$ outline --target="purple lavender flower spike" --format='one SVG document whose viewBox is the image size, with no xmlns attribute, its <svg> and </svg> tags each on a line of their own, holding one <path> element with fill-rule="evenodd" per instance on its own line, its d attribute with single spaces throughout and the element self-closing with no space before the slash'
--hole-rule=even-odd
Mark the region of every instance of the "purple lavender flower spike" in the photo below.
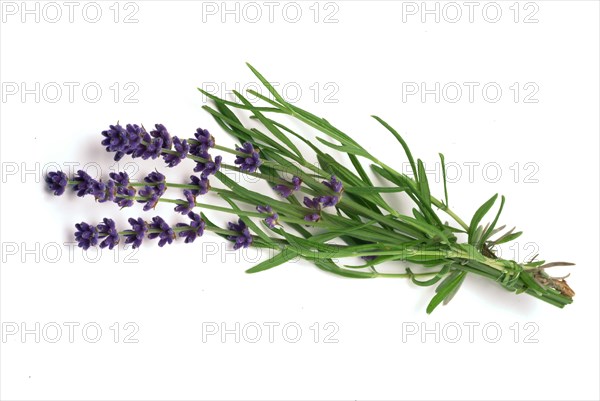
<svg viewBox="0 0 600 401">
<path fill-rule="evenodd" d="M 126 124 L 127 139 L 128 141 L 126 146 L 124 152 L 129 155 L 133 155 L 137 151 L 141 144 L 142 137 L 145 132 L 144 128 L 139 126 L 136 124 Z"/>
<path fill-rule="evenodd" d="M 164 183 L 166 179 L 164 175 L 157 171 L 152 171 L 154 172 L 149 173 L 144 179 L 145 182 L 153 184 L 156 183 Z"/>
<path fill-rule="evenodd" d="M 195 206 L 195 200 L 194 195 L 191 191 L 187 189 L 183 191 L 184 195 L 186 198 L 187 204 L 179 204 L 175 207 L 175 211 L 185 215 L 191 212 L 192 210 Z"/>
<path fill-rule="evenodd" d="M 143 210 L 148 211 L 155 208 L 159 201 L 160 195 L 156 192 L 154 187 L 146 186 L 138 192 L 138 195 L 148 199 L 138 200 L 138 203 L 145 203 Z"/>
<path fill-rule="evenodd" d="M 222 157 L 220 156 L 216 156 L 214 162 L 210 161 L 206 163 L 206 167 L 204 168 L 203 173 L 207 176 L 214 174 L 220 169 L 221 165 Z"/>
<path fill-rule="evenodd" d="M 237 250 L 243 247 L 245 248 L 249 247 L 252 243 L 253 239 L 247 227 L 243 221 L 239 219 L 237 224 L 232 222 L 228 223 L 228 227 L 230 231 L 235 231 L 240 235 L 232 236 L 228 236 L 227 239 L 231 241 L 236 241 L 232 249 Z"/>
<path fill-rule="evenodd" d="M 285 198 L 289 197 L 294 191 L 298 191 L 301 187 L 302 181 L 299 177 L 295 176 L 294 176 L 291 181 L 291 185 L 279 184 L 273 187 L 274 190 L 280 195 Z"/>
<path fill-rule="evenodd" d="M 148 224 L 150 229 L 158 229 L 162 231 L 147 234 L 149 239 L 160 238 L 158 243 L 159 247 L 163 247 L 166 243 L 170 244 L 174 241 L 175 235 L 173 230 L 160 216 L 156 216 L 152 218 L 152 223 Z"/>
<path fill-rule="evenodd" d="M 133 232 L 131 233 L 124 234 L 126 244 L 132 244 L 132 248 L 135 249 L 139 247 L 145 237 L 145 235 L 148 230 L 148 228 L 145 222 L 142 218 L 138 218 L 137 220 L 133 218 L 129 218 L 128 221 L 130 224 Z"/>
<path fill-rule="evenodd" d="M 273 187 L 273 189 L 281 196 L 285 198 L 289 197 L 293 192 L 292 188 L 282 184 L 279 184 Z"/>
<path fill-rule="evenodd" d="M 320 198 L 318 197 L 311 199 L 305 196 L 303 200 L 304 205 L 308 208 L 313 210 L 313 212 L 307 215 L 305 215 L 304 220 L 308 221 L 317 222 L 322 218 L 320 214 L 321 210 Z"/>
<path fill-rule="evenodd" d="M 145 133 L 143 139 L 147 144 L 141 144 L 138 150 L 135 154 L 139 154 L 144 160 L 150 159 L 155 159 L 161 156 L 163 149 L 164 144 L 163 139 L 159 137 L 154 139 L 147 133 Z"/>
<path fill-rule="evenodd" d="M 200 178 L 199 178 L 195 176 L 194 175 L 190 176 L 190 181 L 191 179 L 190 185 L 194 185 L 198 187 L 199 188 L 195 189 L 191 190 L 195 197 L 196 196 L 207 194 L 210 189 L 210 184 L 208 179 L 206 175 L 205 174 L 201 174 Z"/>
<path fill-rule="evenodd" d="M 320 199 L 317 197 L 311 199 L 305 196 L 303 200 L 304 205 L 308 208 L 318 210 L 320 210 Z"/>
<path fill-rule="evenodd" d="M 101 134 L 106 138 L 102 140 L 101 144 L 106 147 L 106 151 L 111 152 L 116 152 L 114 159 L 116 161 L 120 160 L 128 149 L 129 142 L 127 132 L 121 125 L 117 124 L 118 125 L 110 125 L 108 130 L 102 131 Z"/>
<path fill-rule="evenodd" d="M 278 214 L 273 212 L 272 208 L 269 205 L 261 206 L 260 205 L 256 207 L 256 209 L 259 213 L 264 213 L 269 215 L 269 216 L 265 218 L 265 222 L 268 227 L 270 228 L 274 228 L 278 223 Z"/>
<path fill-rule="evenodd" d="M 206 160 L 205 162 L 196 161 L 196 165 L 194 168 L 194 172 L 199 172 L 204 171 L 206 167 L 208 162 L 212 160 L 212 156 L 210 155 L 205 147 L 201 145 L 190 145 L 190 154 L 194 156 L 202 158 Z"/>
<path fill-rule="evenodd" d="M 166 177 L 162 174 L 157 171 L 155 171 L 148 174 L 144 179 L 145 182 L 153 185 L 146 186 L 145 189 L 151 187 L 151 191 L 147 192 L 147 195 L 141 195 L 144 196 L 151 196 L 151 192 L 155 193 L 160 197 L 165 193 L 166 189 Z"/>
<path fill-rule="evenodd" d="M 106 146 L 106 150 L 110 152 L 116 152 L 114 159 L 116 161 L 120 160 L 125 154 L 135 155 L 141 144 L 142 137 L 145 132 L 143 128 L 135 124 L 129 124 L 124 128 L 118 124 L 116 125 L 110 125 L 108 130 L 102 131 L 102 135 L 106 138 L 102 142 L 102 146 Z"/>
<path fill-rule="evenodd" d="M 215 142 L 214 137 L 210 134 L 208 130 L 200 128 L 199 127 L 194 135 L 199 144 L 204 146 L 207 148 L 212 148 L 215 146 Z"/>
<path fill-rule="evenodd" d="M 68 183 L 68 179 L 65 173 L 59 171 L 57 172 L 50 172 L 46 175 L 45 180 L 48 185 L 49 190 L 53 191 L 54 195 L 59 196 L 64 193 Z"/>
<path fill-rule="evenodd" d="M 304 216 L 304 220 L 310 222 L 318 222 L 321 218 L 321 217 L 319 213 L 312 213 Z"/>
<path fill-rule="evenodd" d="M 115 223 L 112 219 L 104 218 L 102 223 L 98 224 L 97 227 L 98 232 L 101 238 L 105 239 L 99 244 L 100 248 L 104 248 L 108 247 L 111 251 L 119 242 L 119 235 L 117 229 L 116 231 Z"/>
<path fill-rule="evenodd" d="M 91 184 L 90 189 L 91 187 L 91 195 L 92 195 L 98 200 L 104 199 L 106 196 L 106 184 L 104 183 L 100 180 L 101 181 L 95 181 Z"/>
<path fill-rule="evenodd" d="M 128 186 L 130 181 L 129 178 L 128 174 L 126 172 L 122 172 L 114 173 L 116 172 L 112 172 L 108 176 L 113 180 L 114 180 L 115 184 L 119 186 Z"/>
<path fill-rule="evenodd" d="M 87 223 L 83 222 L 75 225 L 77 231 L 75 233 L 75 238 L 78 243 L 78 246 L 86 250 L 92 246 L 96 246 L 98 242 L 98 231 L 96 227 Z"/>
<path fill-rule="evenodd" d="M 177 137 L 173 137 L 173 144 L 176 154 L 172 154 L 168 153 L 163 155 L 163 159 L 167 164 L 168 167 L 173 167 L 179 164 L 183 159 L 187 157 L 188 153 L 189 153 L 190 147 L 186 139 L 182 141 Z"/>
<path fill-rule="evenodd" d="M 244 229 L 246 228 L 246 224 L 240 219 L 239 218 L 238 223 L 230 222 L 228 224 L 228 229 L 232 231 L 240 232 Z"/>
<path fill-rule="evenodd" d="M 93 191 L 93 187 L 96 182 L 94 179 L 82 170 L 78 170 L 75 177 L 73 179 L 76 183 L 73 188 L 77 192 L 77 196 L 82 197 L 87 194 L 91 194 Z"/>
<path fill-rule="evenodd" d="M 256 210 L 260 213 L 272 214 L 272 209 L 269 205 L 261 206 L 260 205 L 256 207 Z"/>
<path fill-rule="evenodd" d="M 323 196 L 319 197 L 319 200 L 323 205 L 325 207 L 335 206 L 339 201 L 339 197 L 337 196 L 332 196 L 326 195 L 328 196 Z"/>
<path fill-rule="evenodd" d="M 205 227 L 205 223 L 203 219 L 197 214 L 193 212 L 189 212 L 188 217 L 192 220 L 189 225 L 183 223 L 179 223 L 175 226 L 180 227 L 188 227 L 191 229 L 179 232 L 179 236 L 185 239 L 185 243 L 192 243 L 195 239 L 200 237 L 203 235 Z"/>
<path fill-rule="evenodd" d="M 278 217 L 279 217 L 277 213 L 273 213 L 265 219 L 265 224 L 270 228 L 275 228 L 276 225 L 280 223 L 278 221 Z"/>
<path fill-rule="evenodd" d="M 111 202 L 115 200 L 117 189 L 113 180 L 108 180 L 105 184 L 101 182 L 97 183 L 102 185 L 97 187 L 103 186 L 103 190 L 96 193 L 94 195 L 97 201 L 101 203 L 107 202 Z"/>
<path fill-rule="evenodd" d="M 236 156 L 235 164 L 240 165 L 240 170 L 252 173 L 254 173 L 257 169 L 262 163 L 258 153 L 254 148 L 252 144 L 246 141 L 241 148 L 236 145 L 236 150 L 246 154 L 246 156 L 240 155 Z"/>
<path fill-rule="evenodd" d="M 120 186 L 122 187 L 117 187 L 117 193 L 113 201 L 118 204 L 122 208 L 127 207 L 131 207 L 135 202 L 131 199 L 126 198 L 135 196 L 136 192 L 134 188 L 130 187 L 124 187 Z"/>
<path fill-rule="evenodd" d="M 321 182 L 332 190 L 337 193 L 339 193 L 343 191 L 343 185 L 341 181 L 337 180 L 336 176 L 332 175 L 329 181 L 323 181 Z"/>
<path fill-rule="evenodd" d="M 150 134 L 152 137 L 161 139 L 160 144 L 162 148 L 167 149 L 171 149 L 173 144 L 173 140 L 170 135 L 166 128 L 163 124 L 155 124 L 155 130 L 150 131 Z"/>
<path fill-rule="evenodd" d="M 301 188 L 302 181 L 299 177 L 295 176 L 293 176 L 292 181 L 293 188 L 296 192 L 297 191 Z"/>
</svg>

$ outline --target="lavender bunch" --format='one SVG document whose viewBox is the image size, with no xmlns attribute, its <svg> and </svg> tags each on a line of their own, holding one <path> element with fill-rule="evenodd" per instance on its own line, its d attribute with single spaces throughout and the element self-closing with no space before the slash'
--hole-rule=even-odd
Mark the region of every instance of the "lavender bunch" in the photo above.
<svg viewBox="0 0 600 401">
<path fill-rule="evenodd" d="M 171 135 L 163 124 L 158 124 L 149 132 L 140 124 L 112 125 L 102 133 L 102 145 L 118 160 L 124 157 L 155 159 L 162 157 L 168 169 L 185 165 L 194 172 L 187 183 L 170 182 L 157 170 L 138 182 L 131 181 L 125 172 L 113 173 L 105 180 L 95 180 L 83 171 L 70 178 L 61 172 L 50 172 L 46 178 L 48 188 L 56 195 L 62 195 L 69 186 L 79 197 L 90 196 L 101 202 L 113 202 L 122 208 L 143 204 L 143 211 L 151 211 L 160 202 L 173 204 L 175 212 L 187 217 L 187 221 L 171 225 L 161 217 L 129 219 L 129 226 L 119 231 L 113 220 L 106 218 L 96 225 L 83 222 L 76 224 L 75 238 L 83 249 L 95 246 L 112 248 L 122 241 L 137 248 L 146 240 L 157 239 L 160 247 L 170 244 L 178 237 L 191 244 L 208 230 L 231 242 L 234 249 L 253 247 L 272 249 L 276 255 L 247 270 L 250 274 L 273 268 L 297 257 L 305 258 L 324 271 L 351 278 L 395 277 L 409 279 L 418 286 L 437 285 L 436 292 L 427 308 L 429 314 L 440 304 L 449 302 L 470 273 L 491 279 L 511 292 L 528 294 L 558 307 L 571 303 L 574 293 L 563 278 L 551 277 L 545 270 L 551 267 L 571 264 L 564 262 L 547 263 L 541 260 L 520 263 L 497 257 L 495 247 L 520 237 L 521 233 L 497 226 L 505 201 L 502 196 L 495 217 L 487 224 L 482 222 L 499 199 L 497 193 L 478 208 L 468 224 L 449 208 L 444 156 L 440 154 L 444 183 L 444 196 L 441 200 L 432 195 L 422 160 L 415 160 L 403 138 L 381 118 L 373 116 L 399 142 L 411 166 L 412 176 L 400 173 L 379 160 L 360 144 L 325 120 L 287 102 L 259 72 L 248 66 L 271 94 L 273 99 L 251 90 L 247 92 L 265 102 L 262 106 L 254 106 L 241 94 L 234 91 L 237 101 L 225 100 L 198 89 L 213 102 L 203 107 L 223 129 L 240 142 L 234 149 L 218 145 L 208 130 L 198 128 L 191 138 L 183 139 Z M 239 184 L 227 177 L 223 169 L 236 171 L 269 182 L 274 194 L 268 195 Z M 392 208 L 381 193 L 406 193 L 414 204 L 412 215 L 405 215 Z M 322 146 L 318 146 L 281 122 L 281 116 L 288 116 L 324 134 L 315 138 Z M 225 227 L 216 226 L 200 209 L 232 214 L 235 218 Z M 395 273 L 383 273 L 378 265 L 387 262 L 403 262 L 412 266 Z M 233 111 L 251 113 L 251 118 L 262 124 L 263 129 L 247 128 Z M 314 152 L 319 165 L 311 164 L 295 143 L 300 140 Z M 375 186 L 363 165 L 366 160 L 375 175 L 389 182 L 390 186 Z M 200 199 L 212 193 L 227 201 L 228 208 Z M 335 259 L 362 257 L 359 265 L 340 265 Z M 234 164 L 227 164 L 222 155 L 211 156 L 216 152 L 231 155 Z M 353 170 L 340 163 L 341 155 L 348 157 Z M 451 217 L 452 223 L 441 220 L 440 211 Z M 213 180 L 220 182 L 220 187 L 210 185 Z M 166 195 L 176 190 L 175 199 Z"/>
</svg>

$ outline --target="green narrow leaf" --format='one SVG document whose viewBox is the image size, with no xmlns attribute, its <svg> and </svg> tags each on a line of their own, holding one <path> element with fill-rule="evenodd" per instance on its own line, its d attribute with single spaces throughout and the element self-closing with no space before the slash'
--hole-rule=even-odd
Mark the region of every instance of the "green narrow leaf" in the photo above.
<svg viewBox="0 0 600 401">
<path fill-rule="evenodd" d="M 391 193 L 404 192 L 406 189 L 406 187 L 377 187 L 373 186 L 369 187 L 351 187 L 345 186 L 344 188 L 345 192 L 351 193 L 359 195 L 365 195 L 377 193 Z"/>
<path fill-rule="evenodd" d="M 253 73 L 261 82 L 267 89 L 275 98 L 276 100 L 280 102 L 283 107 L 287 106 L 287 102 L 274 88 L 270 83 L 270 82 L 263 77 L 251 64 L 247 63 L 246 63 Z"/>
<path fill-rule="evenodd" d="M 467 273 L 463 272 L 464 273 L 458 284 L 454 287 L 444 299 L 443 301 L 443 305 L 447 305 L 454 297 L 460 288 L 464 281 L 466 277 Z"/>
<path fill-rule="evenodd" d="M 521 236 L 523 232 L 519 231 L 519 232 L 512 233 L 508 233 L 502 236 L 498 239 L 493 241 L 492 242 L 497 245 L 506 243 L 512 241 Z"/>
<path fill-rule="evenodd" d="M 315 265 L 322 270 L 338 275 L 351 278 L 372 278 L 377 276 L 377 274 L 373 272 L 363 272 L 354 270 L 350 270 L 342 269 L 329 259 L 318 259 L 314 261 Z"/>
<path fill-rule="evenodd" d="M 432 313 L 435 308 L 447 297 L 451 294 L 461 285 L 463 280 L 467 273 L 463 271 L 455 271 L 448 276 L 436 289 L 436 295 L 432 299 L 428 305 L 426 311 L 428 314 Z"/>
<path fill-rule="evenodd" d="M 384 120 L 377 116 L 373 115 L 372 117 L 375 119 L 394 135 L 394 136 L 400 143 L 408 159 L 412 169 L 414 177 L 417 178 L 417 171 L 415 163 L 413 157 L 407 144 L 404 140 L 395 129 L 394 129 L 387 123 Z"/>
<path fill-rule="evenodd" d="M 284 247 L 281 252 L 271 258 L 260 263 L 247 270 L 246 269 L 246 273 L 254 273 L 264 271 L 280 265 L 285 263 L 293 259 L 298 256 L 298 253 L 294 250 L 288 247 Z"/>
<path fill-rule="evenodd" d="M 372 183 L 370 178 L 367 174 L 362 165 L 356 156 L 352 154 L 348 154 L 349 157 L 352 163 L 360 177 L 364 182 L 366 184 L 372 187 Z"/>
<path fill-rule="evenodd" d="M 474 235 L 477 229 L 479 224 L 483 218 L 491 208 L 495 202 L 499 194 L 495 194 L 478 209 L 475 213 L 472 219 L 470 224 L 468 233 L 469 241 L 472 245 L 474 239 Z"/>
<path fill-rule="evenodd" d="M 360 156 L 367 157 L 368 155 L 363 149 L 356 147 L 352 145 L 337 145 L 324 139 L 320 137 L 316 137 L 317 140 L 327 146 L 333 149 L 350 154 L 358 155 Z"/>
<path fill-rule="evenodd" d="M 421 198 L 425 205 L 429 208 L 431 207 L 431 198 L 429 185 L 424 166 L 422 161 L 419 158 L 417 162 L 418 164 L 418 179 L 419 189 L 421 196 Z"/>
<path fill-rule="evenodd" d="M 424 287 L 426 286 L 430 286 L 435 284 L 440 280 L 448 273 L 450 266 L 449 264 L 445 265 L 444 265 L 442 269 L 432 278 L 428 280 L 421 281 L 416 279 L 415 276 L 412 271 L 408 268 L 406 269 L 407 273 L 410 275 L 411 280 L 415 285 Z"/>
<path fill-rule="evenodd" d="M 301 153 L 291 140 L 284 134 L 273 124 L 258 111 L 254 109 L 250 109 L 254 115 L 277 139 L 283 143 L 293 152 L 299 157 L 303 157 Z M 250 102 L 242 95 L 238 92 L 234 90 L 234 93 L 245 105 L 252 106 Z"/>
<path fill-rule="evenodd" d="M 445 200 L 445 205 L 448 206 L 448 198 L 447 185 L 446 172 L 445 159 L 443 154 L 439 153 L 440 158 L 443 177 L 444 190 Z"/>
<path fill-rule="evenodd" d="M 483 234 L 480 242 L 483 243 L 488 240 L 491 235 L 493 234 L 495 227 L 502 212 L 505 201 L 505 197 L 503 195 L 501 198 L 501 203 L 498 211 L 495 217 L 495 218 L 491 224 Z"/>
</svg>

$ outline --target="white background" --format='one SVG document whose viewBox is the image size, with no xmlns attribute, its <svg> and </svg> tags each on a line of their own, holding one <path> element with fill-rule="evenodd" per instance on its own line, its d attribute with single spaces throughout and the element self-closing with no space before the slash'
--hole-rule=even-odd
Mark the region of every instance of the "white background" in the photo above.
<svg viewBox="0 0 600 401">
<path fill-rule="evenodd" d="M 421 3 L 341 1 L 330 3 L 297 2 L 303 15 L 293 24 L 294 10 L 279 2 L 270 23 L 267 4 L 238 5 L 239 15 L 223 15 L 222 3 L 139 1 L 131 5 L 97 2 L 103 13 L 97 23 L 86 22 L 79 2 L 69 23 L 68 7 L 58 2 L 63 18 L 52 24 L 56 11 L 38 2 L 39 22 L 34 14 L 22 16 L 22 3 L 2 2 L 0 78 L 3 86 L 1 109 L 1 314 L 2 326 L 0 396 L 4 399 L 453 399 L 598 399 L 598 217 L 599 3 L 544 1 L 532 3 L 497 2 L 502 14 L 495 24 L 494 7 L 479 3 L 469 23 L 468 8 L 459 2 L 462 18 L 453 24 L 454 10 L 439 3 L 440 21 L 430 14 L 421 22 Z M 449 188 L 451 206 L 466 220 L 494 192 L 508 196 L 501 223 L 524 231 L 515 248 L 503 250 L 521 261 L 538 251 L 542 259 L 574 261 L 578 265 L 552 274 L 572 273 L 569 282 L 577 293 L 574 304 L 560 310 L 528 296 L 510 294 L 495 284 L 470 276 L 454 300 L 428 317 L 424 310 L 434 290 L 395 279 L 354 280 L 328 275 L 306 262 L 290 263 L 257 275 L 245 275 L 257 253 L 230 253 L 227 244 L 209 233 L 191 246 L 181 242 L 161 249 L 149 242 L 139 250 L 104 251 L 95 262 L 95 252 L 68 251 L 74 223 L 113 217 L 122 228 L 128 216 L 152 217 L 138 205 L 126 211 L 69 194 L 57 199 L 45 191 L 41 175 L 55 166 L 101 167 L 103 176 L 131 161 L 124 159 L 117 167 L 100 145 L 100 131 L 112 123 L 165 124 L 173 134 L 190 137 L 197 127 L 208 128 L 222 145 L 234 143 L 201 108 L 205 100 L 194 88 L 208 84 L 232 88 L 256 81 L 244 64 L 248 60 L 270 80 L 286 87 L 296 104 L 326 118 L 399 170 L 405 161 L 398 143 L 368 115 L 379 114 L 404 135 L 416 156 L 428 161 L 436 196 L 444 192 L 433 170 L 440 150 L 461 176 Z M 428 85 L 458 83 L 465 91 L 455 104 L 446 97 L 401 96 L 411 82 Z M 263 327 L 263 337 L 256 343 L 247 342 L 253 331 L 236 343 L 234 335 L 203 337 L 203 324 L 251 327 L 255 323 Z M 135 161 L 138 180 L 158 165 L 171 181 L 185 180 L 193 168 L 190 162 L 168 172 L 161 164 Z M 34 329 L 36 322 L 49 330 L 37 343 L 34 335 L 6 335 L 9 327 Z M 103 328 L 99 342 L 91 343 L 82 338 L 81 327 L 92 322 Z M 285 340 L 280 328 L 288 322 L 299 326 L 303 333 L 296 344 Z M 498 102 L 486 101 L 480 89 L 489 82 L 503 89 Z M 103 90 L 96 103 L 82 94 L 82 86 L 92 83 Z M 161 204 L 156 211 L 172 223 L 185 220 Z M 137 324 L 136 343 L 125 343 L 125 323 Z M 406 328 L 437 330 L 439 335 L 407 335 Z M 62 339 L 52 344 L 52 322 L 63 327 Z M 464 82 L 479 83 L 471 103 Z M 267 322 L 280 323 L 270 344 Z M 66 322 L 79 323 L 70 344 Z M 53 82 L 62 87 L 62 96 L 54 103 Z M 77 83 L 71 102 L 65 82 Z M 452 344 L 456 326 L 462 328 L 461 340 Z M 134 11 L 138 22 L 124 23 L 125 16 Z M 21 83 L 35 92 L 22 98 Z M 115 321 L 121 328 L 116 344 L 113 338 Z M 535 104 L 524 100 L 535 87 Z M 311 327 L 321 327 L 315 344 Z M 468 324 L 477 325 L 470 343 Z M 491 341 L 498 326 L 502 331 L 497 342 Z M 331 344 L 324 337 L 337 327 Z M 222 224 L 228 217 L 209 213 Z M 517 81 L 519 96 L 509 89 Z M 257 5 L 263 18 L 254 20 Z"/>
</svg>

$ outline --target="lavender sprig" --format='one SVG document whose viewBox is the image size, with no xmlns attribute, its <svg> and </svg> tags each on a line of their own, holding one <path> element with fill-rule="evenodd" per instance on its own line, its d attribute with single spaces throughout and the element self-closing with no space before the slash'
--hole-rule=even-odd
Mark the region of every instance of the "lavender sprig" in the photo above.
<svg viewBox="0 0 600 401">
<path fill-rule="evenodd" d="M 188 158 L 199 176 L 192 175 L 188 183 L 167 182 L 162 174 L 154 171 L 141 182 L 132 181 L 126 173 L 112 173 L 109 180 L 95 179 L 82 170 L 70 179 L 63 172 L 51 172 L 46 178 L 47 187 L 56 195 L 62 195 L 68 186 L 72 186 L 80 198 L 90 195 L 99 203 L 114 202 L 123 207 L 132 206 L 134 202 L 144 203 L 144 211 L 152 210 L 160 202 L 175 204 L 175 211 L 190 218 L 188 223 L 169 224 L 161 217 L 129 219 L 130 229 L 117 232 L 114 221 L 107 218 L 97 225 L 82 223 L 76 225 L 78 245 L 85 249 L 94 246 L 113 248 L 124 238 L 124 243 L 139 248 L 145 238 L 159 238 L 158 246 L 170 244 L 178 237 L 190 244 L 209 230 L 231 241 L 235 250 L 252 246 L 270 248 L 279 252 L 275 256 L 249 269 L 250 273 L 270 269 L 298 256 L 312 261 L 320 269 L 343 276 L 358 278 L 383 277 L 404 277 L 421 286 L 439 285 L 427 309 L 428 314 L 441 303 L 447 303 L 458 290 L 470 272 L 495 281 L 510 291 L 528 294 L 561 308 L 570 303 L 574 294 L 563 278 L 550 277 L 546 271 L 549 267 L 568 264 L 563 262 L 530 261 L 522 263 L 497 257 L 496 246 L 516 239 L 522 233 L 511 230 L 501 235 L 502 227 L 496 228 L 505 201 L 503 196 L 496 215 L 490 223 L 482 223 L 498 199 L 496 194 L 479 208 L 467 224 L 448 205 L 444 156 L 440 155 L 444 180 L 443 200 L 434 197 L 422 161 L 414 159 L 404 139 L 388 124 L 377 116 L 373 118 L 392 134 L 404 151 L 412 170 L 412 175 L 402 174 L 378 159 L 356 141 L 323 119 L 287 102 L 251 65 L 252 71 L 270 93 L 272 99 L 252 90 L 248 92 L 265 102 L 267 106 L 254 106 L 242 94 L 235 92 L 239 101 L 224 100 L 203 91 L 218 107 L 203 106 L 223 129 L 239 140 L 240 145 L 232 149 L 216 144 L 215 139 L 206 129 L 198 128 L 189 140 L 171 136 L 164 124 L 156 124 L 154 130 L 147 132 L 142 125 L 128 124 L 124 128 L 117 124 L 102 132 L 102 144 L 118 160 L 127 155 L 144 159 L 163 157 L 169 168 L 186 165 Z M 346 155 L 354 171 L 345 165 L 339 155 L 332 156 L 276 119 L 280 115 L 286 115 L 327 137 L 316 137 L 320 144 Z M 265 181 L 274 189 L 273 196 L 234 181 L 221 170 L 234 170 Z M 416 204 L 412 215 L 405 215 L 396 210 L 382 197 L 382 193 L 404 192 Z M 197 208 L 231 214 L 239 218 L 224 228 L 216 226 L 194 211 Z M 385 261 L 403 261 L 422 266 L 420 271 L 406 270 L 396 273 L 383 273 L 377 267 Z M 246 128 L 231 108 L 251 112 L 265 129 Z M 372 172 L 392 185 L 387 187 L 375 187 L 362 164 L 363 160 L 369 161 Z M 314 151 L 319 165 L 311 164 L 293 141 L 301 140 Z M 333 258 L 362 258 L 362 265 L 340 266 Z M 211 156 L 213 150 L 236 155 L 233 164 L 227 164 L 221 155 Z M 174 199 L 164 196 L 172 188 L 182 191 L 185 199 Z M 219 196 L 229 203 L 229 208 L 210 203 L 210 196 Z M 440 209 L 454 221 L 444 223 L 438 213 Z M 211 186 L 208 178 L 217 180 L 226 187 Z M 291 168 L 294 172 L 291 182 L 285 179 Z M 197 201 L 199 195 L 207 196 L 205 204 Z M 464 243 L 459 240 L 459 232 L 468 238 Z M 252 220 L 262 219 L 263 228 Z M 430 277 L 425 282 L 417 279 L 421 276 Z M 243 210 L 255 206 L 256 212 Z"/>
</svg>

